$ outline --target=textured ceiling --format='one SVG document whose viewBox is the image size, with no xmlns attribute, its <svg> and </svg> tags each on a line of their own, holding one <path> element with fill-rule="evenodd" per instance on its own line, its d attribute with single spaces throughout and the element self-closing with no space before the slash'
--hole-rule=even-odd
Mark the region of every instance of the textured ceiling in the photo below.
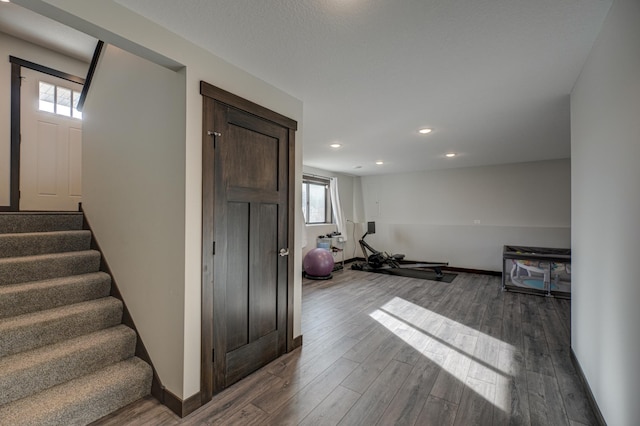
<svg viewBox="0 0 640 426">
<path fill-rule="evenodd" d="M 97 39 L 12 3 L 0 3 L 0 31 L 60 53 L 85 62 L 90 62 L 97 43 Z"/>
<path fill-rule="evenodd" d="M 303 160 L 306 165 L 334 171 L 363 175 L 565 158 L 570 156 L 569 95 L 612 2 L 599 0 L 189 0 L 115 0 L 125 6 L 304 101 Z M 433 127 L 433 133 L 424 137 L 416 132 L 422 127 Z M 335 140 L 344 146 L 336 151 L 328 146 Z M 455 159 L 444 158 L 446 152 L 457 152 Z M 380 159 L 385 165 L 374 165 Z"/>
<path fill-rule="evenodd" d="M 566 158 L 570 155 L 569 95 L 613 0 L 157 0 L 113 0 L 163 26 L 263 80 L 304 101 L 302 132 L 304 165 L 357 175 L 379 174 Z M 416 133 L 421 127 L 433 127 L 433 133 L 427 136 Z M 344 145 L 336 150 L 328 146 L 335 141 Z M 446 152 L 457 152 L 455 159 L 444 158 Z"/>
</svg>

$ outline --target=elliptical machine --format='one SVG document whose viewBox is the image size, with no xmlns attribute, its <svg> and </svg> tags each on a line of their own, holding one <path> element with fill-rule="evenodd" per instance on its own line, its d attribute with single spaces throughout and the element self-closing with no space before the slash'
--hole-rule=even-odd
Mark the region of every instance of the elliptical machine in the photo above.
<svg viewBox="0 0 640 426">
<path fill-rule="evenodd" d="M 402 264 L 401 261 L 405 259 L 405 254 L 390 254 L 376 250 L 365 241 L 365 237 L 370 234 L 375 234 L 375 222 L 367 222 L 367 230 L 359 242 L 362 252 L 364 256 L 365 262 L 356 263 L 352 264 L 351 269 L 365 271 L 383 269 L 397 269 L 428 268 L 434 270 L 437 278 L 442 278 L 443 274 L 441 268 L 449 264 L 446 262 L 430 262 L 424 263 Z"/>
</svg>

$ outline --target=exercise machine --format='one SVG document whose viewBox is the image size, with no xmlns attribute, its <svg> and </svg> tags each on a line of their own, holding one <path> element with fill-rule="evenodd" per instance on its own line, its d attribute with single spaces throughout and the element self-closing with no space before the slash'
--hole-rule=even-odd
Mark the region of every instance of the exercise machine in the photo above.
<svg viewBox="0 0 640 426">
<path fill-rule="evenodd" d="M 369 270 L 392 269 L 403 269 L 426 268 L 431 269 L 436 273 L 436 277 L 443 278 L 442 267 L 448 266 L 448 262 L 401 263 L 406 255 L 402 254 L 389 254 L 386 252 L 382 252 L 375 249 L 365 241 L 366 236 L 370 234 L 375 234 L 375 222 L 367 222 L 367 230 L 359 242 L 365 261 L 366 262 L 354 263 L 351 268 L 355 270 L 361 270 L 365 271 Z"/>
</svg>

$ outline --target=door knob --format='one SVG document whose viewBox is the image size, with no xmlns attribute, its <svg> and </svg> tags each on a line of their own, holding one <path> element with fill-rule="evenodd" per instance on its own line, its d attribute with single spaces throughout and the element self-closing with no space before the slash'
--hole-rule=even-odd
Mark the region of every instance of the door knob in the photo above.
<svg viewBox="0 0 640 426">
<path fill-rule="evenodd" d="M 289 255 L 289 250 L 284 248 L 281 248 L 279 252 L 279 256 L 284 257 Z"/>
</svg>

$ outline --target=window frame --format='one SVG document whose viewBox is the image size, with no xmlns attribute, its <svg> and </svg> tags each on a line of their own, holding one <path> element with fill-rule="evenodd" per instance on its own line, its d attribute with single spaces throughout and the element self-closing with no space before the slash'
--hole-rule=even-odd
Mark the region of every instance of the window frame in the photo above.
<svg viewBox="0 0 640 426">
<path fill-rule="evenodd" d="M 303 185 L 302 192 L 304 194 L 306 189 L 307 198 L 306 199 L 306 207 L 304 204 L 304 196 L 302 197 L 303 205 L 303 212 L 307 213 L 304 217 L 305 225 L 328 225 L 333 224 L 333 215 L 331 203 L 330 184 L 330 180 L 331 179 L 317 176 L 303 174 L 302 185 Z M 309 218 L 310 202 L 309 193 L 310 195 L 309 186 L 310 185 L 324 186 L 324 192 L 325 216 L 324 221 L 318 222 L 311 222 Z"/>
<path fill-rule="evenodd" d="M 78 108 L 79 101 L 81 96 L 81 91 L 74 90 L 73 88 L 68 87 L 47 81 L 43 79 L 38 79 L 38 112 L 53 114 L 57 116 L 82 121 L 83 117 L 82 112 Z M 53 87 L 53 102 L 49 102 L 53 106 L 53 111 L 41 107 L 43 100 L 41 96 L 41 88 L 43 84 Z M 59 89 L 69 91 L 69 115 L 58 111 L 59 107 L 63 106 L 59 101 Z"/>
</svg>

